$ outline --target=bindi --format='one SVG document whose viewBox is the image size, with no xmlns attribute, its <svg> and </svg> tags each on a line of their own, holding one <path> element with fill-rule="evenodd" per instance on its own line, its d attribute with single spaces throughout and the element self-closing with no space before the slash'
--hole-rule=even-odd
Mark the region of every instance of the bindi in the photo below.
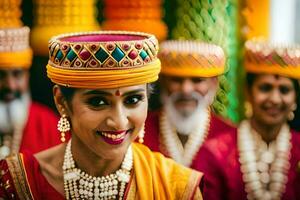
<svg viewBox="0 0 300 200">
<path fill-rule="evenodd" d="M 120 96 L 121 94 L 120 90 L 118 88 L 115 93 L 116 96 Z"/>
</svg>

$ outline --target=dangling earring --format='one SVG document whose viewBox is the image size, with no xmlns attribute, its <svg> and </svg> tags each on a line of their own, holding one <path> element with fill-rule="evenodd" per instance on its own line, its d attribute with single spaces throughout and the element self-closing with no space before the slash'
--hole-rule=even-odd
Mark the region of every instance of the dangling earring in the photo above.
<svg viewBox="0 0 300 200">
<path fill-rule="evenodd" d="M 245 111 L 245 117 L 248 119 L 252 117 L 253 113 L 252 105 L 249 101 L 245 101 L 244 105 Z"/>
<path fill-rule="evenodd" d="M 57 127 L 61 134 L 61 141 L 64 142 L 65 142 L 66 138 L 65 140 L 65 133 L 69 131 L 70 129 L 70 124 L 65 114 L 63 114 L 58 122 L 58 123 Z"/>
<path fill-rule="evenodd" d="M 291 110 L 287 117 L 289 121 L 292 121 L 294 118 L 295 117 L 294 112 L 297 108 L 297 104 L 293 104 L 293 107 L 292 105 Z"/>
<path fill-rule="evenodd" d="M 142 144 L 144 141 L 145 127 L 144 125 L 142 129 L 139 133 L 138 136 L 138 142 Z"/>
</svg>

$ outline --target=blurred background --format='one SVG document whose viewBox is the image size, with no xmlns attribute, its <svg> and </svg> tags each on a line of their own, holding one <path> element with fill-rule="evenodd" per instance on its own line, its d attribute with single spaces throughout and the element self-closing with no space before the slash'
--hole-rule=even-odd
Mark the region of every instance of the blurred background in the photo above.
<svg viewBox="0 0 300 200">
<path fill-rule="evenodd" d="M 15 11 L 19 17 L 10 25 L 18 25 L 22 23 L 31 28 L 31 45 L 35 54 L 31 71 L 31 91 L 33 99 L 54 108 L 52 96 L 52 86 L 46 75 L 45 67 L 48 60 L 47 49 L 47 41 L 54 35 L 66 32 L 100 30 L 127 30 L 149 32 L 155 34 L 160 41 L 168 39 L 191 39 L 211 42 L 222 46 L 227 56 L 227 73 L 220 78 L 220 88 L 214 102 L 213 107 L 216 112 L 236 123 L 244 118 L 244 96 L 243 92 L 244 82 L 244 73 L 242 64 L 244 40 L 256 37 L 264 37 L 282 43 L 300 43 L 300 11 L 300 0 L 246 0 L 242 1 L 238 0 L 142 0 L 138 1 L 128 0 L 22 0 L 1 0 L 0 15 L 12 15 Z M 150 108 L 154 109 L 159 106 L 158 87 L 156 93 L 151 99 Z"/>
</svg>

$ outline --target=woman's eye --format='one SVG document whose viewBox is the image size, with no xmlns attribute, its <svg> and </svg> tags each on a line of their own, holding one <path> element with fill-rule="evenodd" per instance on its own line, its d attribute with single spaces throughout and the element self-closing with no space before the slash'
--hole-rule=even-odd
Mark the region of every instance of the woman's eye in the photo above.
<svg viewBox="0 0 300 200">
<path fill-rule="evenodd" d="M 87 102 L 89 106 L 90 105 L 94 107 L 105 106 L 103 105 L 108 105 L 108 103 L 105 99 L 98 97 L 92 97 L 94 98 L 90 98 Z"/>
<path fill-rule="evenodd" d="M 292 89 L 292 88 L 285 86 L 281 86 L 279 89 L 282 95 L 283 94 L 288 94 Z"/>
<path fill-rule="evenodd" d="M 260 91 L 264 92 L 268 92 L 272 90 L 272 86 L 268 84 L 264 84 L 262 85 L 261 85 L 258 87 Z"/>
<path fill-rule="evenodd" d="M 125 102 L 125 104 L 132 105 L 134 105 L 138 103 L 142 100 L 143 100 L 144 97 L 141 95 L 132 95 L 134 96 L 130 96 L 126 97 Z"/>
</svg>

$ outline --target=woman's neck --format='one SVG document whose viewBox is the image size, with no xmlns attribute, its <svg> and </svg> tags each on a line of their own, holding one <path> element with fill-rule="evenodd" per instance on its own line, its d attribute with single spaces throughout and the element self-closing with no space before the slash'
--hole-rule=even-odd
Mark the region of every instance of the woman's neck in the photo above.
<svg viewBox="0 0 300 200">
<path fill-rule="evenodd" d="M 113 173 L 119 169 L 121 165 L 124 158 L 124 156 L 120 156 L 110 160 L 111 159 L 104 159 L 100 157 L 90 150 L 86 145 L 82 143 L 80 139 L 75 136 L 72 136 L 72 140 L 71 151 L 77 168 L 81 169 L 83 171 L 92 176 L 96 176 L 96 177 L 109 175 L 109 174 Z"/>
<path fill-rule="evenodd" d="M 250 120 L 251 126 L 262 138 L 266 143 L 270 143 L 271 141 L 275 140 L 280 131 L 282 124 L 274 125 L 268 125 L 264 124 L 258 120 L 257 120 L 253 118 L 251 119 Z"/>
</svg>

